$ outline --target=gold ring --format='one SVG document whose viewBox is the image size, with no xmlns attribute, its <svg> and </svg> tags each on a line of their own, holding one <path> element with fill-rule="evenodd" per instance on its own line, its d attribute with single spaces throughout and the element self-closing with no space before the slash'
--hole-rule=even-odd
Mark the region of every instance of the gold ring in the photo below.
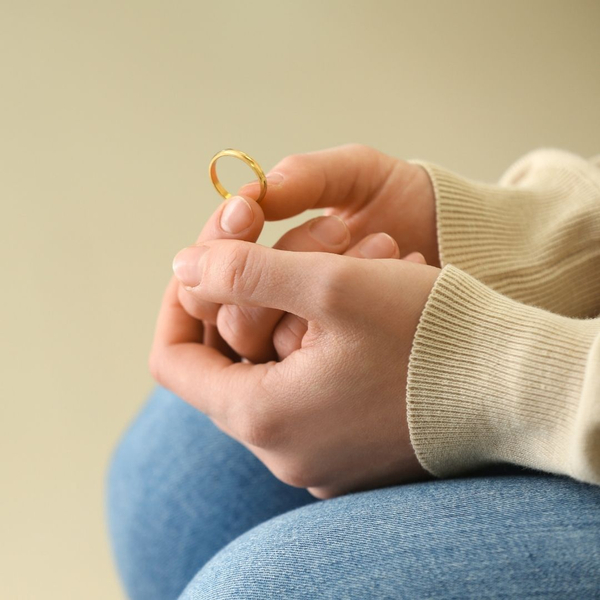
<svg viewBox="0 0 600 600">
<path fill-rule="evenodd" d="M 213 184 L 221 196 L 227 199 L 233 196 L 221 185 L 216 172 L 216 162 L 220 157 L 227 156 L 232 156 L 240 159 L 250 166 L 258 177 L 260 183 L 261 191 L 256 203 L 260 203 L 266 194 L 267 190 L 267 181 L 264 172 L 258 163 L 247 154 L 238 150 L 227 148 L 215 154 L 211 160 L 209 167 L 209 174 Z"/>
</svg>

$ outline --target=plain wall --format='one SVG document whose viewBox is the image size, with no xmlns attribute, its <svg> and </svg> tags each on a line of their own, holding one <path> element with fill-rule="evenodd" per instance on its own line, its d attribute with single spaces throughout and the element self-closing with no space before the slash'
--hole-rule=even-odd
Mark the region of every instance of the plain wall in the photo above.
<svg viewBox="0 0 600 600">
<path fill-rule="evenodd" d="M 554 146 L 589 156 L 600 152 L 600 3 L 596 1 L 507 0 L 499 1 L 231 1 L 0 1 L 0 257 L 2 273 L 0 353 L 2 396 L 0 404 L 0 598 L 101 599 L 121 597 L 105 529 L 103 494 L 107 463 L 119 436 L 151 390 L 147 358 L 160 299 L 176 252 L 193 241 L 220 200 L 207 175 L 209 159 L 219 150 L 229 146 L 246 151 L 268 170 L 286 155 L 353 142 L 369 144 L 397 157 L 428 159 L 476 179 L 494 182 L 513 161 L 537 146 Z M 270 224 L 260 243 L 271 244 L 291 223 Z M 241 162 L 241 168 L 227 167 L 237 186 L 254 177 Z"/>
</svg>

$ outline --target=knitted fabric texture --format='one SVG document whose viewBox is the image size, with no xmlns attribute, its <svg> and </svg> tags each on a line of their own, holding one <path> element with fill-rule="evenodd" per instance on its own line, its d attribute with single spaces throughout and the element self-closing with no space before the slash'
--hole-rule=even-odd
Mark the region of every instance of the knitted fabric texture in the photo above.
<svg viewBox="0 0 600 600">
<path fill-rule="evenodd" d="M 438 477 L 452 476 L 493 463 L 508 462 L 600 484 L 600 317 L 600 276 L 600 171 L 595 163 L 560 150 L 539 150 L 524 157 L 507 171 L 497 186 L 471 181 L 430 163 L 411 160 L 427 169 L 435 189 L 439 247 L 443 267 L 421 316 L 410 357 L 407 388 L 407 411 L 411 440 L 422 466 Z"/>
</svg>

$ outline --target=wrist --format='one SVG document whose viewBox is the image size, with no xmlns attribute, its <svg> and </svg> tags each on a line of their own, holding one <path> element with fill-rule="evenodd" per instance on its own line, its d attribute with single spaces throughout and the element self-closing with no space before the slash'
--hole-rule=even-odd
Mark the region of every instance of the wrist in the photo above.
<svg viewBox="0 0 600 600">
<path fill-rule="evenodd" d="M 409 161 L 409 163 L 414 170 L 412 183 L 415 187 L 418 207 L 418 213 L 414 221 L 416 230 L 413 235 L 418 236 L 418 248 L 425 258 L 429 265 L 441 268 L 442 264 L 440 254 L 438 236 L 436 197 L 433 182 L 429 173 L 423 165 L 415 161 Z"/>
</svg>

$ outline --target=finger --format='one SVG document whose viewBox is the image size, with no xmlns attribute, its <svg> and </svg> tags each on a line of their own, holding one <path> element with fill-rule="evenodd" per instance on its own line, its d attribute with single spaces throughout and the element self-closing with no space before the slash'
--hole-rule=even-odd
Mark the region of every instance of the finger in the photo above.
<svg viewBox="0 0 600 600">
<path fill-rule="evenodd" d="M 240 402 L 247 398 L 249 394 L 257 394 L 266 366 L 255 366 L 242 363 L 235 363 L 215 349 L 202 344 L 203 330 L 202 322 L 190 316 L 179 303 L 177 297 L 178 280 L 173 276 L 164 294 L 156 326 L 149 363 L 151 372 L 156 381 L 209 416 L 228 424 L 229 415 L 235 412 Z"/>
<path fill-rule="evenodd" d="M 307 324 L 306 320 L 288 312 L 279 322 L 274 330 L 272 337 L 272 342 L 278 359 L 282 360 L 294 351 L 300 349 L 303 337 L 307 330 Z M 382 232 L 369 235 L 364 238 L 357 244 L 346 251 L 345 255 L 361 258 L 399 258 L 399 249 L 397 243 L 392 237 Z"/>
<path fill-rule="evenodd" d="M 215 349 L 225 356 L 229 358 L 234 362 L 239 362 L 241 358 L 222 337 L 219 332 L 217 326 L 206 322 L 204 322 L 204 333 L 203 344 L 207 346 Z"/>
<path fill-rule="evenodd" d="M 178 344 L 193 343 L 202 343 L 204 335 L 204 327 L 202 322 L 195 319 L 186 312 L 178 301 L 177 293 L 180 281 L 173 275 L 164 293 L 154 334 L 153 349 L 156 345 L 167 346 Z"/>
<path fill-rule="evenodd" d="M 258 204 L 251 199 L 236 196 L 222 203 L 209 219 L 203 228 L 197 240 L 196 245 L 212 239 L 237 239 L 254 242 L 258 239 L 264 224 L 264 213 Z M 189 314 L 199 320 L 204 320 L 215 325 L 219 306 L 218 304 L 203 300 L 186 291 L 184 287 L 180 286 L 178 293 L 179 302 Z"/>
<path fill-rule="evenodd" d="M 358 207 L 369 202 L 386 181 L 393 170 L 401 161 L 385 154 L 371 147 L 360 144 L 348 144 L 337 147 L 301 154 L 294 154 L 283 159 L 267 174 L 267 192 L 260 204 L 268 220 L 278 220 L 299 214 L 308 209 L 328 207 Z M 240 188 L 240 193 L 254 199 L 258 198 L 261 189 L 257 180 Z"/>
<path fill-rule="evenodd" d="M 216 240 L 180 251 L 175 262 L 183 268 L 176 270 L 176 275 L 193 293 L 206 300 L 221 303 L 274 308 L 295 314 L 310 321 L 319 320 L 341 324 L 343 315 L 350 315 L 356 307 L 356 299 L 363 296 L 365 281 L 373 281 L 376 285 L 383 272 L 389 272 L 390 264 L 385 261 L 364 261 L 352 257 L 320 252 L 292 252 L 263 247 L 257 244 L 234 240 Z M 393 261 L 398 265 L 410 261 Z"/>
<path fill-rule="evenodd" d="M 273 344 L 278 360 L 282 360 L 294 351 L 301 348 L 303 337 L 307 330 L 307 321 L 293 314 L 287 313 L 278 323 L 272 335 Z M 367 236 L 360 242 L 347 251 L 345 255 L 369 258 L 398 258 L 399 254 L 398 246 L 394 239 L 384 233 L 378 233 Z M 422 254 L 418 252 L 414 252 L 404 257 L 405 260 L 427 264 Z"/>
<path fill-rule="evenodd" d="M 282 360 L 288 356 L 293 352 L 300 349 L 302 345 L 302 340 L 308 329 L 308 324 L 305 320 L 293 314 L 287 313 L 278 323 L 273 334 L 273 343 L 277 356 L 278 360 Z"/>
<path fill-rule="evenodd" d="M 357 244 L 349 249 L 345 254 L 347 256 L 353 256 L 365 258 L 400 258 L 400 251 L 397 243 L 392 237 L 385 233 L 381 232 L 379 233 L 371 234 L 367 236 Z M 402 260 L 423 264 L 427 264 L 426 260 L 422 253 L 415 251 L 404 256 Z"/>
<path fill-rule="evenodd" d="M 264 213 L 261 207 L 252 199 L 238 195 L 222 202 L 206 223 L 197 239 L 196 244 L 213 239 L 242 239 L 248 241 L 256 241 L 261 233 L 264 222 Z"/>
<path fill-rule="evenodd" d="M 322 216 L 310 220 L 297 227 L 290 230 L 283 235 L 273 247 L 280 250 L 312 252 L 322 252 L 343 253 L 348 247 L 350 240 L 350 232 L 343 220 L 336 216 Z"/>
<path fill-rule="evenodd" d="M 223 304 L 235 304 L 243 306 L 259 306 L 278 309 L 296 314 L 310 320 L 326 315 L 329 302 L 328 291 L 340 289 L 338 276 L 350 276 L 337 261 L 354 259 L 327 253 L 307 252 L 292 252 L 268 248 L 252 243 L 230 240 L 216 240 L 182 250 L 175 259 L 175 274 L 190 291 L 202 299 Z"/>
<path fill-rule="evenodd" d="M 235 305 L 223 305 L 218 312 L 217 323 L 219 331 L 225 341 L 240 355 L 256 363 L 274 360 L 276 356 L 272 338 L 275 327 L 284 313 L 280 310 L 260 307 L 247 307 Z M 334 216 L 326 216 L 313 219 L 285 233 L 273 247 L 277 249 L 299 252 L 323 252 L 342 253 L 347 249 L 350 239 L 350 232 L 342 220 Z"/>
<path fill-rule="evenodd" d="M 400 253 L 397 242 L 390 236 L 385 233 L 381 232 L 368 235 L 355 245 L 348 250 L 345 254 L 348 256 L 352 256 L 360 258 L 400 258 Z"/>
<path fill-rule="evenodd" d="M 427 262 L 423 254 L 419 252 L 413 252 L 404 257 L 404 260 L 417 263 L 426 265 L 428 263 Z"/>
</svg>

